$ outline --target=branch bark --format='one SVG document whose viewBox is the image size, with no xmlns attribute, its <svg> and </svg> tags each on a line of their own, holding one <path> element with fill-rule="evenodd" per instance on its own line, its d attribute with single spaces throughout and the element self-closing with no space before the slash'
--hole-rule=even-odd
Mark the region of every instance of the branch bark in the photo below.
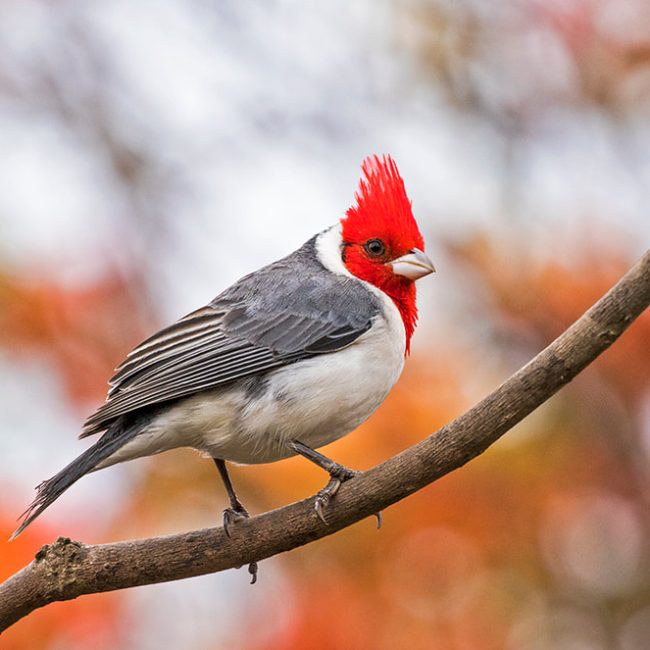
<svg viewBox="0 0 650 650">
<path fill-rule="evenodd" d="M 622 333 L 650 304 L 650 249 L 619 282 L 567 330 L 526 365 L 470 410 L 422 441 L 342 486 L 327 511 L 328 526 L 317 518 L 310 498 L 239 523 L 229 539 L 221 527 L 162 537 L 98 545 L 85 545 L 63 537 L 39 550 L 32 562 L 0 586 L 0 632 L 34 610 L 52 602 L 73 599 L 81 595 L 179 579 L 220 571 L 258 561 L 329 535 L 393 504 L 461 466 L 479 454 L 571 380 L 615 341 Z"/>
</svg>

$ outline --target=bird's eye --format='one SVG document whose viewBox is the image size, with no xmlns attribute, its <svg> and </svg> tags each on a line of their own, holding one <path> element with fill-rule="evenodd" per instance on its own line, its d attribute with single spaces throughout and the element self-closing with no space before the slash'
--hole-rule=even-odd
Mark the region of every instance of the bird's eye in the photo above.
<svg viewBox="0 0 650 650">
<path fill-rule="evenodd" d="M 380 257 L 384 255 L 386 250 L 385 245 L 382 240 L 378 239 L 370 239 L 365 243 L 364 248 L 367 253 L 372 257 Z"/>
</svg>

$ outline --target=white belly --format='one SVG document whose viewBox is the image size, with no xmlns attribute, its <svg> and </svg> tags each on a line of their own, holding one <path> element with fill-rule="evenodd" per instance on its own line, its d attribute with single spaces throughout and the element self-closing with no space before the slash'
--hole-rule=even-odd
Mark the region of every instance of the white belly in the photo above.
<svg viewBox="0 0 650 650">
<path fill-rule="evenodd" d="M 401 318 L 393 303 L 387 300 L 383 318 L 378 318 L 369 331 L 343 350 L 302 361 L 269 373 L 263 390 L 247 395 L 245 388 L 238 386 L 205 392 L 184 400 L 161 415 L 133 440 L 113 455 L 103 466 L 181 446 L 193 447 L 212 456 L 235 462 L 250 464 L 271 462 L 293 455 L 286 443 L 295 438 L 314 448 L 323 446 L 349 433 L 369 417 L 383 401 L 401 374 L 404 362 L 405 336 Z"/>
<path fill-rule="evenodd" d="M 269 462 L 293 455 L 287 447 L 287 442 L 296 439 L 315 449 L 334 441 L 355 429 L 380 406 L 401 374 L 404 361 L 404 345 L 398 349 L 390 340 L 386 326 L 381 324 L 382 331 L 371 331 L 350 346 L 336 353 L 319 356 L 279 370 L 269 378 L 269 388 L 264 398 L 250 402 L 241 415 L 241 435 L 228 446 L 225 458 L 237 462 L 248 463 Z"/>
</svg>

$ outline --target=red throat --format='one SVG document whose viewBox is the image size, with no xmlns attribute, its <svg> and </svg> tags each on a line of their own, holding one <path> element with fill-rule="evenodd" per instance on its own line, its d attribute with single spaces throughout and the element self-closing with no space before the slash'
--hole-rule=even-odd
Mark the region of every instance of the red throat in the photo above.
<svg viewBox="0 0 650 650">
<path fill-rule="evenodd" d="M 416 289 L 413 281 L 393 273 L 388 262 L 408 253 L 415 248 L 424 251 L 424 242 L 412 213 L 411 202 L 407 196 L 403 181 L 391 156 L 374 156 L 363 161 L 362 169 L 364 174 L 355 197 L 356 205 L 350 208 L 342 220 L 343 259 L 346 267 L 353 275 L 372 284 L 390 297 L 400 312 L 406 332 L 406 355 L 410 350 L 410 342 L 417 322 Z M 380 239 L 385 248 L 385 255 L 370 257 L 366 248 L 367 242 Z"/>
<path fill-rule="evenodd" d="M 415 283 L 411 281 L 407 281 L 397 286 L 384 285 L 382 289 L 393 301 L 400 313 L 404 325 L 406 338 L 405 355 L 410 354 L 410 344 L 417 322 L 418 315 L 416 301 L 416 290 Z"/>
</svg>

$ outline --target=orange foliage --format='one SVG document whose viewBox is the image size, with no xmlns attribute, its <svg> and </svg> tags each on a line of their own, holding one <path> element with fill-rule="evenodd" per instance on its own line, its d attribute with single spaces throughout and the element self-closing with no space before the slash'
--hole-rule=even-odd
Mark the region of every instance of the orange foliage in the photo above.
<svg viewBox="0 0 650 650">
<path fill-rule="evenodd" d="M 34 354 L 48 357 L 60 373 L 72 402 L 103 399 L 106 391 L 106 381 L 112 369 L 125 353 L 154 327 L 148 306 L 143 300 L 142 286 L 136 278 L 126 278 L 116 273 L 101 279 L 98 283 L 82 287 L 68 287 L 45 278 L 33 278 L 28 281 L 0 276 L 0 331 L 8 351 L 15 356 Z"/>
<path fill-rule="evenodd" d="M 484 236 L 476 236 L 465 244 L 451 249 L 454 253 L 477 271 L 497 309 L 496 316 L 507 340 L 533 339 L 543 345 L 554 339 L 602 295 L 614 285 L 635 260 L 619 248 L 605 242 L 606 234 L 601 234 L 600 245 L 587 247 L 575 240 L 575 256 L 570 263 L 551 258 L 541 263 L 531 262 L 531 251 L 520 243 L 509 249 Z M 650 313 L 645 312 L 633 325 L 633 333 L 622 337 L 597 363 L 598 370 L 626 400 L 638 400 L 644 395 L 650 382 Z"/>
</svg>

